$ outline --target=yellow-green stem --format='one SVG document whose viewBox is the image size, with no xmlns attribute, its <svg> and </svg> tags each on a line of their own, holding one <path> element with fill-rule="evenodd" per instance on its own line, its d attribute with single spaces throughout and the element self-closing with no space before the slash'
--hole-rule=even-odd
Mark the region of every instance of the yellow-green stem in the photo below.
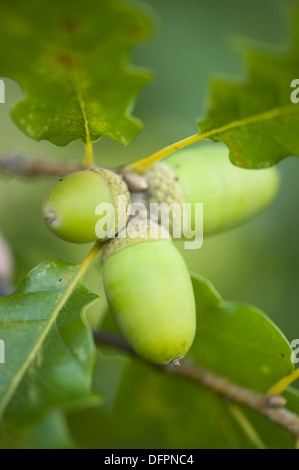
<svg viewBox="0 0 299 470">
<path fill-rule="evenodd" d="M 248 116 L 208 131 L 203 132 L 201 131 L 196 134 L 164 148 L 149 156 L 132 163 L 128 166 L 138 173 L 143 174 L 156 162 L 168 155 L 193 143 L 208 139 L 215 137 L 219 138 L 219 136 L 233 130 L 247 126 L 254 125 L 258 123 L 263 122 L 282 116 L 287 116 L 295 113 L 297 108 L 292 105 L 287 105 L 280 107 L 271 109 L 262 113 L 251 116 Z"/>
<path fill-rule="evenodd" d="M 275 384 L 268 390 L 266 394 L 267 396 L 274 395 L 278 395 L 285 391 L 286 388 L 292 383 L 299 378 L 299 368 L 298 368 L 289 375 L 283 378 Z"/>
<path fill-rule="evenodd" d="M 202 139 L 202 135 L 203 134 L 199 133 L 194 135 L 175 143 L 164 148 L 144 158 L 130 164 L 128 166 L 130 169 L 140 174 L 144 174 L 154 163 L 158 161 L 177 150 L 181 149 L 185 147 Z"/>
<path fill-rule="evenodd" d="M 100 251 L 104 243 L 105 242 L 99 241 L 97 241 L 89 253 L 80 265 L 80 269 L 78 275 L 79 279 L 84 275 L 94 260 L 97 255 Z"/>
<path fill-rule="evenodd" d="M 92 143 L 88 140 L 85 145 L 86 149 L 86 151 L 85 160 L 83 165 L 85 168 L 89 168 L 93 166 L 94 162 L 93 150 Z"/>
</svg>

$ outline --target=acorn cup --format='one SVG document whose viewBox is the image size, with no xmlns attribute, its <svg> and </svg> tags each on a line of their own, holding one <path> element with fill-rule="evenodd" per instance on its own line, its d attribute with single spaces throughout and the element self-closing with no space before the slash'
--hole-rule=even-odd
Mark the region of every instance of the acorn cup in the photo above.
<svg viewBox="0 0 299 470">
<path fill-rule="evenodd" d="M 179 359 L 185 356 L 192 344 L 194 338 L 196 327 L 195 300 L 190 276 L 184 260 L 173 244 L 167 231 L 151 221 L 140 220 L 137 225 L 139 234 L 128 226 L 125 238 L 116 238 L 111 240 L 104 245 L 103 254 L 104 265 L 103 270 L 104 286 L 107 299 L 110 309 L 122 333 L 136 353 L 152 363 L 159 364 L 166 364 L 172 361 L 177 364 Z M 158 238 L 154 238 L 151 232 L 151 228 L 159 232 Z"/>
<path fill-rule="evenodd" d="M 170 229 L 172 234 L 175 223 L 182 227 L 183 203 L 191 203 L 191 212 L 184 215 L 189 218 L 184 222 L 195 232 L 199 229 L 195 219 L 195 203 L 203 203 L 203 235 L 211 235 L 221 232 L 242 224 L 267 208 L 273 200 L 278 192 L 280 179 L 279 173 L 275 167 L 264 169 L 245 169 L 234 166 L 229 160 L 229 152 L 226 146 L 220 143 L 205 143 L 194 147 L 177 152 L 165 158 L 161 161 L 153 165 L 145 175 L 148 185 L 149 202 L 158 203 L 178 203 L 181 208 L 178 212 L 170 213 Z"/>
<path fill-rule="evenodd" d="M 62 178 L 53 186 L 45 197 L 42 206 L 42 212 L 44 220 L 48 228 L 56 235 L 63 240 L 79 244 L 92 242 L 98 240 L 104 240 L 108 238 L 107 232 L 111 237 L 123 226 L 127 219 L 126 212 L 129 204 L 130 198 L 129 192 L 125 183 L 120 176 L 109 170 L 99 168 L 91 170 L 85 170 L 72 173 Z M 106 204 L 115 210 L 109 211 L 105 214 L 106 228 L 102 223 L 99 229 L 98 223 L 101 218 L 102 212 L 95 210 L 99 204 Z M 123 196 L 124 206 L 121 212 L 123 216 L 124 220 L 118 220 L 119 196 Z"/>
</svg>

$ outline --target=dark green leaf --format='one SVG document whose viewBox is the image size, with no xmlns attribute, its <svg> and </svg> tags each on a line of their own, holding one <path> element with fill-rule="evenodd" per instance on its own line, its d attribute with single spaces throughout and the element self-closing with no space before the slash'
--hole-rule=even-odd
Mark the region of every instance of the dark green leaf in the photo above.
<svg viewBox="0 0 299 470">
<path fill-rule="evenodd" d="M 260 168 L 270 166 L 289 156 L 299 156 L 299 141 L 298 137 L 299 119 L 299 104 L 292 103 L 291 94 L 294 90 L 291 86 L 291 82 L 298 78 L 299 60 L 299 37 L 298 33 L 299 19 L 299 8 L 295 12 L 294 30 L 296 31 L 295 43 L 292 51 L 260 52 L 245 50 L 248 78 L 246 83 L 218 80 L 212 84 L 209 111 L 207 119 L 199 121 L 200 128 L 211 140 L 224 142 L 229 148 L 231 161 L 238 166 L 249 168 Z"/>
<path fill-rule="evenodd" d="M 75 446 L 70 434 L 65 417 L 60 410 L 55 409 L 48 412 L 36 423 L 31 426 L 25 423 L 21 426 L 16 427 L 14 430 L 14 434 L 15 435 L 0 439 L 0 448 L 28 449 L 65 449 L 74 448 Z"/>
<path fill-rule="evenodd" d="M 34 449 L 64 449 L 73 448 L 74 446 L 65 418 L 59 411 L 55 410 L 49 413 L 31 429 L 27 433 L 23 439 L 22 447 Z"/>
<path fill-rule="evenodd" d="M 96 374 L 97 391 L 102 394 L 107 392 L 107 382 L 109 382 L 111 396 L 107 398 L 107 404 L 96 410 L 88 410 L 69 416 L 69 425 L 76 443 L 81 447 L 113 449 L 118 448 L 151 448 L 171 449 L 184 448 L 188 449 L 197 448 L 249 448 L 253 446 L 231 416 L 225 403 L 217 396 L 192 384 L 160 372 L 136 359 L 127 359 L 123 356 L 115 355 L 115 350 L 112 357 L 104 357 L 100 354 Z M 110 353 L 106 348 L 102 348 L 106 355 Z"/>
<path fill-rule="evenodd" d="M 45 139 L 59 146 L 63 146 L 74 140 L 81 140 L 86 143 L 98 140 L 102 135 L 106 135 L 125 145 L 140 131 L 141 122 L 130 114 L 136 95 L 149 79 L 149 73 L 127 65 L 127 57 L 134 44 L 148 37 L 150 31 L 148 20 L 141 13 L 117 0 L 91 0 L 87 3 L 78 1 L 47 0 L 42 2 L 35 0 L 14 0 L 10 2 L 0 2 L 0 16 L 3 20 L 0 32 L 0 75 L 9 77 L 18 81 L 25 93 L 24 98 L 17 103 L 12 110 L 12 116 L 16 124 L 29 136 L 37 140 Z"/>
</svg>

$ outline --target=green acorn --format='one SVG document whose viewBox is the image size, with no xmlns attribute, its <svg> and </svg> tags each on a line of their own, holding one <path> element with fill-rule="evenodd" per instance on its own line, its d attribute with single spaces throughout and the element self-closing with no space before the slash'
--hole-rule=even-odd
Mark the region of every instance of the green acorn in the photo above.
<svg viewBox="0 0 299 470">
<path fill-rule="evenodd" d="M 278 191 L 279 185 L 279 174 L 276 168 L 260 169 L 256 170 L 250 169 L 243 169 L 235 166 L 229 161 L 227 148 L 223 144 L 205 143 L 198 146 L 177 152 L 154 164 L 145 175 L 149 188 L 150 202 L 165 202 L 169 205 L 176 201 L 182 207 L 182 203 L 203 203 L 203 231 L 204 235 L 214 234 L 231 228 L 245 222 L 265 209 L 272 202 Z M 196 227 L 193 206 L 191 212 L 190 228 L 194 231 Z M 173 222 L 178 222 L 175 215 Z"/>
<path fill-rule="evenodd" d="M 86 243 L 98 240 L 105 240 L 109 231 L 114 235 L 119 230 L 118 223 L 118 207 L 119 201 L 118 196 L 123 196 L 125 201 L 125 206 L 124 210 L 126 213 L 130 198 L 127 187 L 122 178 L 113 172 L 105 169 L 99 169 L 80 171 L 70 174 L 61 179 L 50 190 L 44 199 L 42 207 L 43 218 L 48 228 L 56 235 L 66 241 L 74 243 Z M 102 228 L 96 232 L 96 227 L 100 217 L 96 213 L 96 209 L 99 203 L 111 204 L 115 211 L 107 213 L 107 224 L 106 231 Z M 126 222 L 127 216 L 125 213 L 124 218 L 124 222 Z"/>
<path fill-rule="evenodd" d="M 125 238 L 115 238 L 106 243 L 103 250 L 104 267 L 103 271 L 105 292 L 109 306 L 121 331 L 131 346 L 141 356 L 154 364 L 168 364 L 171 360 L 175 363 L 187 353 L 193 342 L 196 327 L 195 302 L 190 275 L 183 259 L 169 238 L 169 234 L 160 227 L 159 238 L 154 238 L 149 229 L 159 227 L 152 222 L 140 221 L 138 225 L 140 232 L 138 238 L 131 238 L 135 235 L 128 227 L 128 232 Z"/>
</svg>

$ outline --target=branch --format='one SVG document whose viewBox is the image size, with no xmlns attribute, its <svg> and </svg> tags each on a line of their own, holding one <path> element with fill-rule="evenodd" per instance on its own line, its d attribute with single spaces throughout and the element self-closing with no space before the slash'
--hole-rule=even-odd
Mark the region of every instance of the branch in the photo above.
<svg viewBox="0 0 299 470">
<path fill-rule="evenodd" d="M 262 393 L 258 393 L 254 391 L 233 383 L 227 379 L 216 374 L 200 366 L 189 359 L 185 358 L 181 363 L 180 367 L 176 367 L 172 364 L 161 366 L 154 365 L 144 361 L 162 372 L 175 376 L 206 388 L 229 401 L 243 405 L 263 415 L 283 428 L 294 437 L 297 442 L 299 438 L 299 417 L 295 414 L 283 407 L 287 401 L 282 396 L 278 395 L 267 396 Z M 125 340 L 119 335 L 105 331 L 96 331 L 93 333 L 95 342 L 118 348 L 142 360 L 142 358 L 136 354 Z"/>
<path fill-rule="evenodd" d="M 39 158 L 37 159 L 28 159 L 18 155 L 13 154 L 6 157 L 0 158 L 0 172 L 8 172 L 15 175 L 28 177 L 47 176 L 52 176 L 61 177 L 73 172 L 82 170 L 88 168 L 85 164 L 83 167 L 80 163 L 73 161 L 63 161 L 47 160 Z M 119 167 L 110 169 L 122 176 L 127 185 L 129 190 L 134 192 L 141 191 L 146 191 L 148 186 L 145 179 L 140 175 L 129 168 L 128 166 Z M 93 169 L 93 166 L 88 167 Z"/>
<path fill-rule="evenodd" d="M 8 172 L 13 174 L 27 177 L 44 176 L 64 176 L 72 172 L 82 169 L 82 165 L 77 162 L 71 161 L 61 161 L 38 159 L 27 159 L 22 157 L 18 155 L 13 154 L 0 159 L 0 171 Z"/>
</svg>

